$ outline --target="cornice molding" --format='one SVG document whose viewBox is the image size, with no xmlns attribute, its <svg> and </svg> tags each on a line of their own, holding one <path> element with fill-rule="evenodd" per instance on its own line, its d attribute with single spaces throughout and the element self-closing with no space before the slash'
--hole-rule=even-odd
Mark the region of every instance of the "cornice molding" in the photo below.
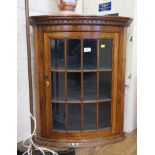
<svg viewBox="0 0 155 155">
<path fill-rule="evenodd" d="M 110 26 L 118 26 L 125 27 L 129 26 L 132 20 L 132 19 L 127 17 L 111 16 L 34 16 L 30 17 L 30 23 L 32 26 L 35 25 L 42 26 L 59 25 L 93 25 Z"/>
</svg>

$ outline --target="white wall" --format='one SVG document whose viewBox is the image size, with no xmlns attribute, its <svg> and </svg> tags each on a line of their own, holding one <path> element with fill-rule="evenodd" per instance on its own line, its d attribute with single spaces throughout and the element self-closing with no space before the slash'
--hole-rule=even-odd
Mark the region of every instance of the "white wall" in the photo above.
<svg viewBox="0 0 155 155">
<path fill-rule="evenodd" d="M 27 53 L 26 46 L 25 19 L 24 0 L 18 0 L 17 3 L 17 12 L 18 10 L 17 23 L 18 27 L 17 28 L 17 43 L 18 41 L 17 48 L 17 56 L 18 54 L 17 63 L 18 66 L 17 71 L 17 79 L 18 77 L 17 84 L 17 95 L 18 93 L 17 100 L 17 141 L 19 142 L 26 138 L 30 135 L 30 127 L 29 108 L 29 102 L 28 85 L 28 81 L 27 62 Z M 29 0 L 30 11 L 30 15 L 53 14 L 58 12 L 58 10 L 56 6 L 55 0 Z M 33 60 L 33 56 L 32 54 L 32 58 Z"/>
<path fill-rule="evenodd" d="M 27 59 L 26 42 L 25 25 L 24 2 L 24 0 L 18 0 L 17 10 L 18 12 L 17 22 L 18 24 L 17 30 L 18 52 L 18 57 L 17 66 L 18 64 L 17 75 L 18 79 L 17 84 L 18 90 L 18 94 L 17 99 L 18 97 L 17 110 L 17 142 L 21 141 L 30 135 L 30 130 L 29 107 L 28 86 Z M 135 18 L 134 21 L 128 30 L 127 39 L 127 55 L 126 84 L 129 85 L 126 89 L 125 94 L 126 94 L 125 99 L 125 110 L 124 127 L 124 131 L 129 132 L 136 128 L 136 51 L 136 28 L 135 30 L 136 25 Z M 58 9 L 56 5 L 56 0 L 29 0 L 30 10 L 30 15 L 50 14 L 54 14 L 58 12 Z M 112 3 L 112 11 L 115 12 L 119 12 L 121 16 L 126 16 L 135 17 L 134 10 L 134 0 L 113 0 Z M 97 0 L 85 0 L 85 8 L 84 13 L 87 14 L 96 14 L 98 10 L 97 5 Z M 131 34 L 133 35 L 133 42 L 129 42 Z M 80 6 L 77 10 L 78 13 L 82 12 Z M 130 74 L 132 74 L 132 78 L 131 80 L 127 78 Z"/>
<path fill-rule="evenodd" d="M 129 40 L 131 34 L 133 37 L 133 41 L 131 42 L 128 40 L 127 41 L 127 54 L 126 58 L 127 62 L 126 71 L 126 85 L 128 85 L 125 90 L 125 107 L 124 116 L 125 114 L 124 121 L 124 131 L 129 132 L 130 132 L 137 127 L 137 45 L 136 47 L 137 43 L 137 26 L 136 5 L 136 1 L 132 2 L 134 5 L 134 9 L 133 16 L 134 20 L 132 24 L 130 29 L 128 31 L 128 36 L 127 40 L 128 38 Z M 131 79 L 128 78 L 128 77 L 131 73 Z"/>
</svg>

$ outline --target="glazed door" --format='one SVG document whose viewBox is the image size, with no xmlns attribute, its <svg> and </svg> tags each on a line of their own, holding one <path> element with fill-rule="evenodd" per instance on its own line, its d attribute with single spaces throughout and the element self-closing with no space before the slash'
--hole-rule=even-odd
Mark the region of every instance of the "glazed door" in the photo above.
<svg viewBox="0 0 155 155">
<path fill-rule="evenodd" d="M 45 77 L 46 111 L 46 128 L 48 137 L 59 138 L 67 138 L 78 139 L 98 137 L 104 137 L 116 133 L 116 110 L 117 84 L 118 38 L 118 33 L 85 32 L 55 32 L 53 33 L 44 33 L 44 42 L 45 64 Z"/>
</svg>

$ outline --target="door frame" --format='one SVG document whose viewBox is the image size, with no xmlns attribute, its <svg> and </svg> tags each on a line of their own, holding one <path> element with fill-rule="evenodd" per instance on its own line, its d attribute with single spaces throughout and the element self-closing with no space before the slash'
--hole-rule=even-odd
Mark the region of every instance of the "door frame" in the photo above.
<svg viewBox="0 0 155 155">
<path fill-rule="evenodd" d="M 117 123 L 116 116 L 117 118 L 117 110 L 116 112 L 117 106 L 117 89 L 118 69 L 118 63 L 119 35 L 118 33 L 114 33 L 96 32 L 48 32 L 50 33 L 45 33 L 43 34 L 44 44 L 44 71 L 45 76 L 44 80 L 45 84 L 45 108 L 46 114 L 43 115 L 46 117 L 46 125 L 47 137 L 50 138 L 62 138 L 81 139 L 88 138 L 105 137 L 116 133 Z M 89 39 L 87 38 L 96 39 L 107 39 L 113 39 L 112 58 L 112 87 L 111 92 L 112 90 L 111 113 L 111 128 L 104 129 L 102 130 L 90 131 L 72 132 L 68 131 L 60 132 L 56 131 L 52 131 L 52 117 L 51 110 L 52 112 L 51 105 L 51 85 L 50 58 L 50 47 L 49 40 L 53 38 L 54 39 Z M 46 82 L 49 81 L 49 84 Z"/>
</svg>

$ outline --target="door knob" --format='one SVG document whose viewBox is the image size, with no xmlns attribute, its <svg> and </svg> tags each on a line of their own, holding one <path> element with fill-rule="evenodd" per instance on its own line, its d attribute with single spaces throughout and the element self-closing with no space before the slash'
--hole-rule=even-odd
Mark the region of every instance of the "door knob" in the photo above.
<svg viewBox="0 0 155 155">
<path fill-rule="evenodd" d="M 48 88 L 49 85 L 49 81 L 46 81 L 45 84 Z"/>
</svg>

